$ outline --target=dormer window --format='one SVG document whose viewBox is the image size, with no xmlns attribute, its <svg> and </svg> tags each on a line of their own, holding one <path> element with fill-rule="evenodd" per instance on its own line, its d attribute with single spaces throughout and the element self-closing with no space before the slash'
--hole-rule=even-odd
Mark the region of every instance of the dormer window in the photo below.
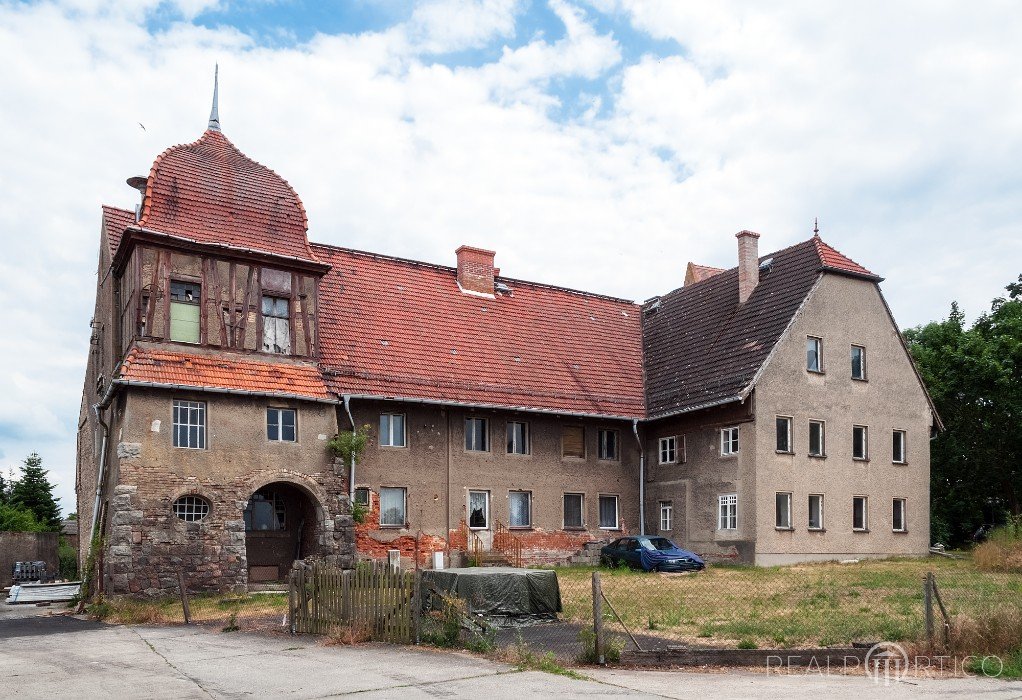
<svg viewBox="0 0 1022 700">
<path fill-rule="evenodd" d="M 200 340 L 200 314 L 201 284 L 196 282 L 170 281 L 170 339 L 173 341 L 198 344 Z"/>
<path fill-rule="evenodd" d="M 287 298 L 264 295 L 262 299 L 263 331 L 262 351 L 280 354 L 291 354 L 290 331 L 290 304 Z"/>
</svg>

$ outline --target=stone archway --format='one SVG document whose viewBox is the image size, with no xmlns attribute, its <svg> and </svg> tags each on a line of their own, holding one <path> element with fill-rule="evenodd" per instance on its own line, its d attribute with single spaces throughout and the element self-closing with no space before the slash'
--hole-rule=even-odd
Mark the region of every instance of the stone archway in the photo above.
<svg viewBox="0 0 1022 700">
<path fill-rule="evenodd" d="M 320 553 L 319 534 L 322 525 L 323 509 L 313 494 L 299 485 L 285 481 L 275 481 L 260 487 L 251 495 L 244 511 L 246 553 L 249 583 L 256 584 L 285 580 L 294 560 Z"/>
</svg>

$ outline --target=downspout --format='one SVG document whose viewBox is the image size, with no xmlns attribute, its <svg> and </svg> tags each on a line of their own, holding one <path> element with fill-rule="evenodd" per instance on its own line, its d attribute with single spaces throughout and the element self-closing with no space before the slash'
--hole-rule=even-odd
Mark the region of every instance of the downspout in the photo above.
<svg viewBox="0 0 1022 700">
<path fill-rule="evenodd" d="M 446 515 L 448 556 L 450 556 L 451 522 L 451 470 L 452 452 L 451 429 L 450 415 L 451 411 L 449 407 L 445 412 L 446 414 L 446 434 L 447 450 L 446 469 L 447 473 L 446 484 Z M 467 550 L 467 540 L 466 542 L 466 552 Z"/>
<path fill-rule="evenodd" d="M 638 419 L 633 419 L 633 432 L 640 451 L 639 478 L 639 501 L 640 535 L 645 535 L 645 512 L 644 489 L 645 476 L 644 473 L 644 447 L 638 432 Z"/>
<path fill-rule="evenodd" d="M 349 499 L 353 501 L 353 496 L 355 485 L 355 471 L 356 465 L 354 452 L 351 454 L 350 461 L 349 494 Z M 343 404 L 351 425 L 352 431 L 356 432 L 356 425 L 350 410 L 350 395 L 343 395 Z"/>
</svg>

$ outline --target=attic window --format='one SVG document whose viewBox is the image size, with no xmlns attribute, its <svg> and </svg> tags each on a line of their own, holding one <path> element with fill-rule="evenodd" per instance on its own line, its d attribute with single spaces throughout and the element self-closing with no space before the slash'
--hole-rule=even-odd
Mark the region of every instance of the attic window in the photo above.
<svg viewBox="0 0 1022 700">
<path fill-rule="evenodd" d="M 280 354 L 290 354 L 291 350 L 290 337 L 290 316 L 289 299 L 280 297 L 262 296 L 263 340 L 262 347 L 263 351 Z"/>
<path fill-rule="evenodd" d="M 170 338 L 173 341 L 198 344 L 200 341 L 200 312 L 201 284 L 192 282 L 170 281 Z"/>
</svg>

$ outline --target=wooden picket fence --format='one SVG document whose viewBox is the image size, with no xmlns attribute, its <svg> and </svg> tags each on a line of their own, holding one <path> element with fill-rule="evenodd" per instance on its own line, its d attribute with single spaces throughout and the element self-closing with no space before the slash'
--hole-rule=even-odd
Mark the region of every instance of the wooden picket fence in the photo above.
<svg viewBox="0 0 1022 700">
<path fill-rule="evenodd" d="M 390 566 L 387 562 L 360 562 L 354 570 L 344 570 L 315 561 L 305 562 L 296 562 L 289 575 L 289 620 L 292 633 L 331 634 L 347 627 L 369 635 L 375 640 L 397 643 L 416 643 L 419 613 L 418 577 L 416 573 Z"/>
</svg>

